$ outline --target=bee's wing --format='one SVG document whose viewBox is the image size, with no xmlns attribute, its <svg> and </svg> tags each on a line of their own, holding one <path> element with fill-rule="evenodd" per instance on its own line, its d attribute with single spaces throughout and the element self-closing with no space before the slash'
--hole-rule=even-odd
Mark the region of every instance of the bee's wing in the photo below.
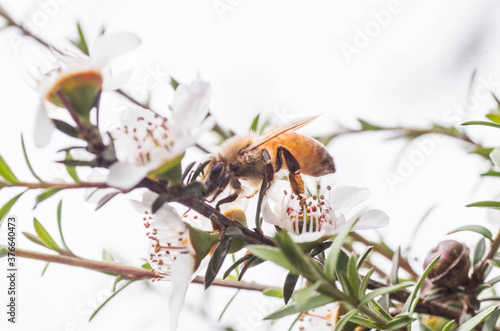
<svg viewBox="0 0 500 331">
<path fill-rule="evenodd" d="M 296 130 L 306 125 L 321 115 L 315 115 L 317 116 L 304 117 L 297 119 L 279 126 L 275 128 L 268 131 L 260 136 L 257 141 L 246 149 L 248 151 L 255 149 L 260 146 L 272 139 L 286 132 Z"/>
</svg>

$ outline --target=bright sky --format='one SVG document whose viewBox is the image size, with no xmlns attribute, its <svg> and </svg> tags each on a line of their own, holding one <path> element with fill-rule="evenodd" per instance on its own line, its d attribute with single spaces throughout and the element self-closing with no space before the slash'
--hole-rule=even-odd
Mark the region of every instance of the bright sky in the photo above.
<svg viewBox="0 0 500 331">
<path fill-rule="evenodd" d="M 200 77 L 213 83 L 212 111 L 221 125 L 244 134 L 257 113 L 268 115 L 275 125 L 295 116 L 323 113 L 321 117 L 300 132 L 313 135 L 330 132 L 341 126 L 356 127 L 357 117 L 382 125 L 430 126 L 433 122 L 448 125 L 482 117 L 494 103 L 483 91 L 490 90 L 500 93 L 499 48 L 500 3 L 496 1 L 406 0 L 339 2 L 213 0 L 157 1 L 40 0 L 31 1 L 0 0 L 15 19 L 25 23 L 39 35 L 62 48 L 72 48 L 67 39 L 76 37 L 75 21 L 80 21 L 91 44 L 103 26 L 110 32 L 125 30 L 137 34 L 143 41 L 141 48 L 117 61 L 114 70 L 134 69 L 133 77 L 125 89 L 143 101 L 145 92 L 153 89 L 151 104 L 154 109 L 165 110 L 173 95 L 168 85 L 169 74 L 182 83 Z M 488 163 L 477 156 L 466 155 L 466 146 L 451 139 L 424 137 L 408 145 L 402 140 L 385 140 L 389 135 L 381 132 L 341 137 L 328 146 L 337 163 L 338 172 L 328 180 L 335 184 L 370 187 L 373 194 L 368 206 L 381 209 L 391 216 L 391 225 L 379 232 L 391 247 L 406 247 L 411 239 L 415 243 L 410 255 L 418 269 L 428 250 L 444 238 L 454 238 L 473 245 L 480 238 L 475 234 L 444 236 L 449 230 L 465 224 L 483 224 L 496 233 L 496 225 L 487 221 L 485 211 L 464 208 L 467 203 L 495 198 L 498 193 L 496 180 L 480 178 L 479 174 L 488 170 Z M 95 272 L 51 264 L 42 278 L 43 263 L 21 259 L 19 286 L 19 326 L 11 330 L 25 330 L 42 326 L 42 330 L 102 330 L 109 328 L 124 330 L 167 330 L 169 284 L 133 284 L 102 310 L 92 323 L 86 322 L 94 308 L 108 296 L 112 278 Z M 11 212 L 20 218 L 19 247 L 37 250 L 37 246 L 20 235 L 21 231 L 33 232 L 32 218 L 36 217 L 56 236 L 56 205 L 63 196 L 63 226 L 67 242 L 72 250 L 88 258 L 100 259 L 103 248 L 112 253 L 119 262 L 138 266 L 146 252 L 146 240 L 140 218 L 128 203 L 128 197 L 119 197 L 97 213 L 92 212 L 96 205 L 83 202 L 83 192 L 57 195 L 33 210 L 34 194 L 25 196 Z M 47 53 L 34 42 L 20 37 L 16 31 L 8 29 L 0 32 L 0 102 L 4 115 L 0 125 L 0 152 L 21 179 L 32 180 L 21 153 L 20 134 L 24 134 L 31 160 L 42 177 L 52 179 L 63 177 L 63 169 L 51 162 L 62 157 L 54 152 L 72 142 L 57 134 L 48 147 L 37 150 L 31 139 L 38 94 L 29 86 L 29 76 L 48 66 Z M 218 326 L 216 319 L 235 291 L 224 289 L 211 289 L 205 294 L 201 286 L 192 285 L 188 293 L 187 303 L 181 315 L 180 330 L 197 330 L 201 322 L 209 330 L 221 330 L 224 325 L 238 329 L 283 330 L 292 322 L 288 319 L 273 326 L 258 319 L 280 306 L 280 301 L 241 291 Z M 281 287 L 284 271 L 266 265 L 250 271 L 246 279 Z M 121 107 L 116 96 L 106 95 L 102 118 L 110 125 L 116 122 Z M 500 136 L 491 129 L 469 128 L 467 132 L 481 144 L 497 146 Z M 413 230 L 422 215 L 433 206 L 437 207 L 417 234 Z M 13 196 L 16 190 L 4 189 L 0 192 L 1 205 Z M 470 93 L 469 86 L 474 70 L 477 77 Z M 4 277 L 0 277 L 0 293 L 6 288 Z M 400 176 L 397 182 L 387 180 L 389 174 Z M 195 159 L 201 156 L 193 151 L 187 158 Z M 205 146 L 215 151 L 216 147 L 206 141 Z M 377 238 L 376 233 L 366 233 L 368 237 Z M 0 238 L 6 239 L 3 227 Z"/>
</svg>

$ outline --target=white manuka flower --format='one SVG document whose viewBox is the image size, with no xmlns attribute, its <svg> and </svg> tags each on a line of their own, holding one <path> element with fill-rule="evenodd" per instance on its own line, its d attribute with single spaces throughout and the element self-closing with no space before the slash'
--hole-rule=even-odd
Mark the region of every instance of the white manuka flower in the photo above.
<svg viewBox="0 0 500 331">
<path fill-rule="evenodd" d="M 285 181 L 280 181 L 273 185 L 270 192 L 266 195 L 263 204 L 263 219 L 268 222 L 288 231 L 295 242 L 312 242 L 324 237 L 338 234 L 344 226 L 350 222 L 357 221 L 352 230 L 372 229 L 387 226 L 390 218 L 383 212 L 379 210 L 369 210 L 356 214 L 346 221 L 346 216 L 352 208 L 367 199 L 370 195 L 370 191 L 365 188 L 360 188 L 343 186 L 332 190 L 329 185 L 326 192 L 322 192 L 318 185 L 319 194 L 312 196 L 298 196 L 290 193 L 282 187 L 287 185 L 289 190 L 289 184 Z"/>
<path fill-rule="evenodd" d="M 175 210 L 166 203 L 153 215 L 151 207 L 158 195 L 148 191 L 143 197 L 143 201 L 131 201 L 136 210 L 144 215 L 143 219 L 146 230 L 146 234 L 149 239 L 148 260 L 151 266 L 160 276 L 160 280 L 171 280 L 172 292 L 169 305 L 170 311 L 170 330 L 176 331 L 179 317 L 185 298 L 188 286 L 191 282 L 199 263 L 196 257 L 196 253 L 191 245 L 189 231 L 185 224 Z"/>
<path fill-rule="evenodd" d="M 62 108 L 65 102 L 69 102 L 83 123 L 89 121 L 89 113 L 98 101 L 102 90 L 115 90 L 125 83 L 129 77 L 132 71 L 127 71 L 112 75 L 109 66 L 110 62 L 123 54 L 140 46 L 141 40 L 131 33 L 120 32 L 107 35 L 103 35 L 97 39 L 90 50 L 90 57 L 85 55 L 77 56 L 64 55 L 58 56 L 59 63 L 57 67 L 45 75 L 38 82 L 38 88 L 41 98 L 40 104 L 37 111 L 34 136 L 37 146 L 44 147 L 50 140 L 54 125 L 47 113 L 47 105 L 52 104 Z M 65 100 L 61 100 L 60 95 L 64 95 Z"/>
<path fill-rule="evenodd" d="M 213 117 L 207 117 L 209 108 L 211 86 L 209 82 L 198 80 L 186 85 L 179 85 L 176 90 L 174 99 L 171 106 L 172 112 L 168 119 L 155 114 L 148 110 L 139 107 L 126 111 L 122 117 L 122 127 L 112 133 L 115 143 L 118 161 L 109 167 L 108 185 L 122 189 L 129 189 L 135 186 L 145 177 L 151 174 L 160 175 L 173 167 L 180 162 L 187 148 L 195 144 L 201 134 L 211 129 L 215 123 Z"/>
</svg>

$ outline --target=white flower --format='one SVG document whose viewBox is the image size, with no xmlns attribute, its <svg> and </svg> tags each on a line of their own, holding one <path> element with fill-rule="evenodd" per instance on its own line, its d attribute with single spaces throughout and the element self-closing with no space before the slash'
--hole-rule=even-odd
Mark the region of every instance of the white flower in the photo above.
<svg viewBox="0 0 500 331">
<path fill-rule="evenodd" d="M 112 75 L 109 66 L 110 62 L 121 55 L 138 47 L 141 42 L 135 35 L 125 32 L 119 32 L 107 35 L 103 35 L 97 39 L 90 50 L 90 57 L 85 55 L 79 56 L 61 55 L 58 67 L 45 75 L 38 83 L 38 88 L 41 98 L 40 104 L 37 110 L 34 135 L 36 145 L 43 148 L 50 140 L 54 125 L 47 113 L 47 106 L 52 103 L 58 106 L 63 106 L 57 95 L 57 90 L 62 90 L 69 94 L 71 99 L 71 93 L 79 94 L 78 87 L 86 86 L 86 92 L 97 96 L 101 90 L 114 90 L 126 82 L 132 71 L 127 71 Z M 92 105 L 92 95 L 85 95 L 85 101 Z M 85 109 L 91 107 L 86 105 Z"/>
<path fill-rule="evenodd" d="M 342 307 L 338 302 L 334 302 L 311 310 L 304 314 L 300 321 L 301 321 L 300 326 L 301 329 L 312 331 L 327 331 L 334 330 L 341 315 Z"/>
<path fill-rule="evenodd" d="M 212 128 L 215 123 L 212 117 L 207 118 L 210 98 L 210 84 L 204 81 L 198 80 L 186 85 L 178 85 L 172 105 L 172 113 L 168 120 L 145 109 L 138 107 L 126 111 L 122 117 L 122 127 L 112 134 L 116 146 L 118 162 L 111 165 L 108 180 L 109 185 L 123 189 L 130 189 L 136 185 L 151 172 L 183 156 L 186 149 L 195 144 L 200 135 Z"/>
<path fill-rule="evenodd" d="M 263 204 L 263 214 L 264 220 L 290 232 L 292 239 L 296 242 L 311 242 L 327 236 L 338 234 L 344 226 L 350 222 L 357 221 L 352 230 L 358 230 L 378 228 L 388 225 L 389 217 L 383 212 L 379 210 L 370 210 L 358 213 L 346 221 L 346 216 L 352 208 L 367 199 L 370 195 L 370 191 L 365 188 L 360 188 L 343 186 L 332 190 L 328 185 L 326 192 L 321 192 L 321 187 L 317 188 L 320 194 L 312 196 L 300 196 L 289 194 L 288 190 L 279 188 L 289 183 L 285 181 L 280 181 L 273 185 L 270 192 L 266 195 Z"/>
<path fill-rule="evenodd" d="M 172 292 L 169 305 L 170 311 L 170 330 L 176 331 L 179 317 L 184 302 L 187 289 L 193 278 L 197 265 L 194 249 L 190 246 L 189 231 L 181 218 L 174 209 L 165 203 L 154 215 L 151 211 L 151 207 L 158 195 L 148 191 L 143 196 L 143 201 L 131 201 L 133 205 L 138 211 L 144 215 L 143 219 L 146 230 L 146 234 L 149 239 L 148 260 L 153 269 L 159 274 L 162 280 L 171 280 Z"/>
</svg>

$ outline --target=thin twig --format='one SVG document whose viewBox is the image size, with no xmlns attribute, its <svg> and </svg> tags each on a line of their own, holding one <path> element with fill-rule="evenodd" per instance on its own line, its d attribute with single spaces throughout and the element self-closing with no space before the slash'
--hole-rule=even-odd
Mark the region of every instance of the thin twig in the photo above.
<svg viewBox="0 0 500 331">
<path fill-rule="evenodd" d="M 48 254 L 21 249 L 16 249 L 15 254 L 20 257 L 55 263 L 85 268 L 113 275 L 120 275 L 127 279 L 134 280 L 138 280 L 153 279 L 158 277 L 158 274 L 147 269 L 124 265 L 116 263 L 92 260 L 76 257 L 57 255 Z M 223 280 L 217 279 L 211 284 L 216 286 L 223 287 L 254 291 L 263 291 L 274 287 L 254 283 L 240 282 L 232 280 Z M 204 284 L 204 277 L 198 276 L 191 282 L 199 284 Z"/>
<path fill-rule="evenodd" d="M 0 187 L 25 187 L 29 189 L 44 189 L 56 187 L 59 187 L 63 189 L 70 189 L 91 188 L 109 188 L 106 182 L 88 182 L 66 183 L 40 182 L 21 182 L 13 183 L 2 180 L 0 180 Z"/>
</svg>

